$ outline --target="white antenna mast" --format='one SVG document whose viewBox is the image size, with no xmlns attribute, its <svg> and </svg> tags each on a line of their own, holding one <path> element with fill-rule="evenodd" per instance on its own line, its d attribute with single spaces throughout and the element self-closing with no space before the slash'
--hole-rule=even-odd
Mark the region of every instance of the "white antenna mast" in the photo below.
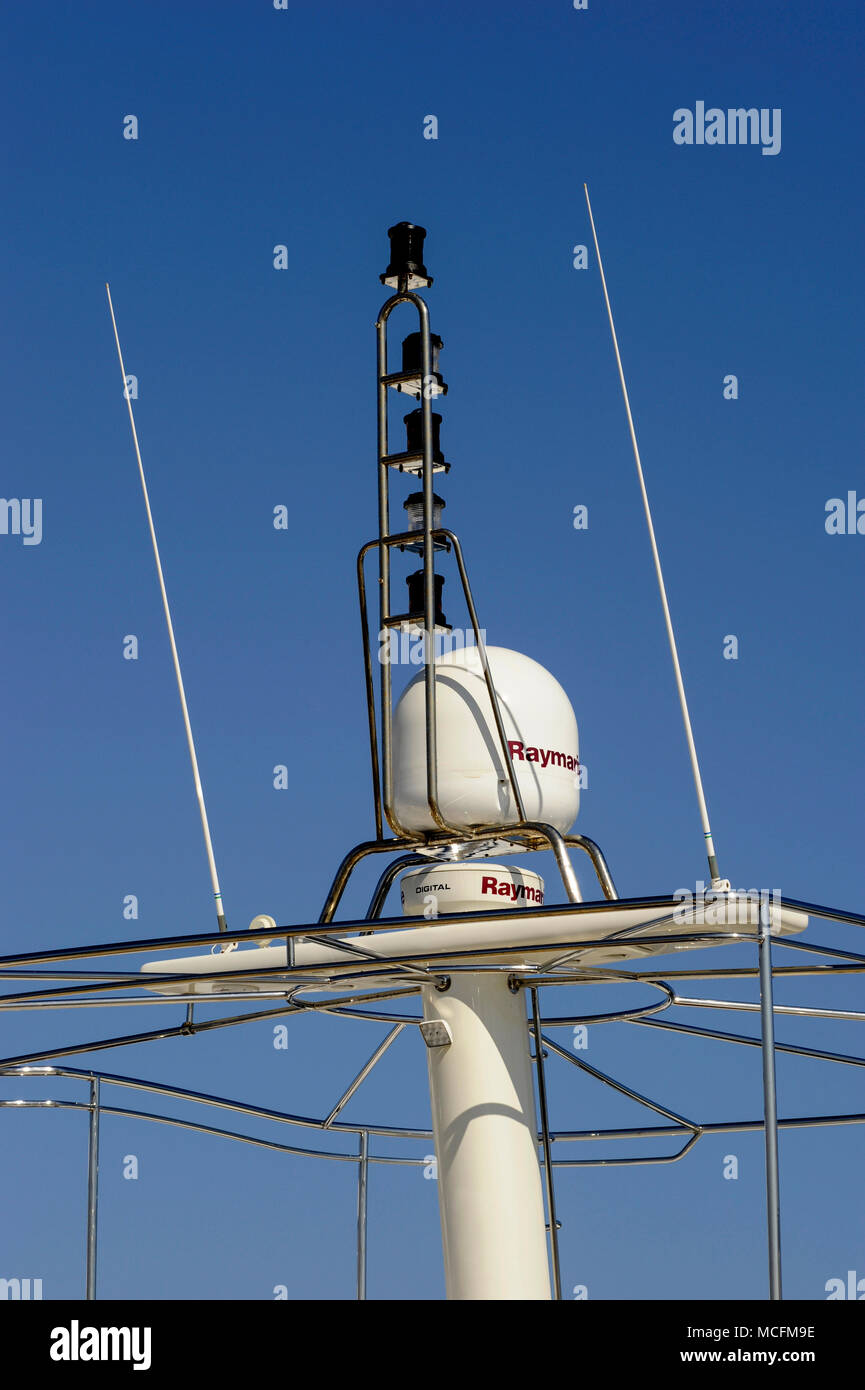
<svg viewBox="0 0 865 1390">
<path fill-rule="evenodd" d="M 200 813 L 219 929 L 223 932 L 227 929 L 201 780 L 171 615 L 137 433 L 110 289 L 106 281 L 106 289 L 133 439 L 167 627 L 178 688 L 196 792 Z"/>
<path fill-rule="evenodd" d="M 584 189 L 613 343 L 648 530 L 669 643 L 702 824 L 712 886 L 718 886 L 720 879 L 697 752 L 691 723 L 677 648 L 651 512 L 620 353 L 597 234 L 587 184 Z"/>
</svg>

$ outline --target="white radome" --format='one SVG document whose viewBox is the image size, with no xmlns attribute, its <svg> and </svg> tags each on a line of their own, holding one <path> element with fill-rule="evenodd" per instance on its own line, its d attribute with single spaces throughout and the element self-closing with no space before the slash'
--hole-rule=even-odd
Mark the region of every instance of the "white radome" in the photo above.
<svg viewBox="0 0 865 1390">
<path fill-rule="evenodd" d="M 579 754 L 577 721 L 571 703 L 559 682 L 538 663 L 523 654 L 499 647 L 485 648 L 506 732 L 510 758 L 529 820 L 549 823 L 562 833 L 570 831 L 579 811 Z M 444 654 L 436 664 L 436 715 L 439 806 L 448 823 L 466 829 L 511 823 L 520 820 L 499 740 L 480 657 L 474 646 Z M 413 833 L 437 830 L 427 805 L 424 671 L 410 682 L 397 703 L 393 721 L 394 809 L 403 828 Z"/>
<path fill-rule="evenodd" d="M 466 863 L 458 864 L 433 864 L 408 871 L 400 881 L 402 907 L 404 915 L 436 918 L 447 915 L 503 910 L 515 907 L 536 908 L 544 904 L 544 882 L 538 874 L 519 868 L 486 862 L 482 865 Z"/>
</svg>

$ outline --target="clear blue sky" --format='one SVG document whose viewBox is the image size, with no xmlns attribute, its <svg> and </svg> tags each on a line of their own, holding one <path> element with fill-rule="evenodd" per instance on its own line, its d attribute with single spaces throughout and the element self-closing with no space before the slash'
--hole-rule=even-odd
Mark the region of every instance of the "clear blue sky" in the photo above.
<svg viewBox="0 0 865 1390">
<path fill-rule="evenodd" d="M 313 920 L 344 849 L 373 832 L 353 557 L 376 529 L 374 336 L 389 225 L 404 218 L 426 225 L 432 326 L 444 339 L 447 522 L 462 536 L 487 637 L 547 664 L 573 698 L 589 779 L 578 827 L 603 844 L 623 895 L 671 891 L 705 877 L 700 830 L 594 257 L 576 271 L 572 247 L 590 242 L 582 183 L 592 194 L 679 639 L 722 871 L 737 884 L 862 909 L 864 537 L 826 535 L 826 500 L 865 492 L 862 446 L 862 8 L 805 3 L 616 5 L 608 3 L 348 4 L 57 4 L 8 10 L 3 84 L 3 496 L 44 499 L 42 544 L 0 535 L 3 678 L 2 952 L 211 928 L 209 884 L 104 291 L 110 279 L 128 370 L 139 377 L 138 419 L 230 922 Z M 350 1167 L 288 1158 L 110 1118 L 102 1139 L 101 1295 L 265 1299 L 282 1283 L 293 1297 L 352 1297 L 354 1174 Z M 763 1297 L 762 1140 L 706 1139 L 682 1165 L 566 1173 L 558 1184 L 564 1285 L 588 1284 L 590 1298 Z M 270 1024 L 93 1056 L 104 1068 L 323 1115 L 383 1033 L 378 1025 L 294 1018 L 288 1051 L 274 1051 Z M 86 1123 L 79 1114 L 2 1114 L 0 1276 L 43 1277 L 47 1297 L 81 1292 Z M 787 1295 L 821 1299 L 828 1278 L 865 1268 L 860 1188 L 865 1132 L 839 1130 L 782 1137 Z M 593 1031 L 586 1060 L 698 1120 L 759 1117 L 759 1054 L 621 1026 Z M 415 1169 L 375 1168 L 371 1185 L 370 1296 L 441 1297 L 435 1186 Z M 673 111 L 696 105 L 782 109 L 782 150 L 674 145 Z M 349 1117 L 427 1124 L 424 1048 L 412 1031 L 359 1094 Z M 2 1053 L 177 1021 L 177 1009 L 4 1016 Z M 781 1114 L 861 1109 L 860 1071 L 778 1058 Z M 551 1066 L 554 1124 L 565 1129 L 640 1122 L 644 1113 L 562 1066 Z M 855 1025 L 780 1021 L 779 1038 L 861 1052 Z M 786 984 L 779 1001 L 830 1003 L 825 987 Z M 346 912 L 362 909 L 372 873 L 346 899 Z M 855 1009 L 862 992 L 849 982 L 831 996 Z M 290 766 L 291 790 L 272 789 L 276 763 Z M 724 1154 L 740 1157 L 739 1180 L 721 1179 Z M 279 503 L 293 512 L 288 534 L 270 523 Z M 138 635 L 140 660 L 122 660 L 122 638 Z M 139 1156 L 138 1182 L 120 1176 L 126 1154 Z M 128 893 L 140 898 L 138 922 L 121 919 Z M 576 504 L 589 506 L 588 531 L 571 526 Z M 722 1015 L 690 1013 L 686 1021 L 727 1027 Z M 288 246 L 288 270 L 273 269 L 274 245 Z M 138 116 L 139 139 L 122 138 L 126 115 Z M 738 376 L 739 399 L 722 399 L 728 373 Z M 728 634 L 739 637 L 739 660 L 723 659 Z M 422 138 L 428 114 L 438 116 L 438 140 Z M 59 1082 L 26 1095 L 74 1093 Z M 828 938 L 862 947 L 843 927 Z"/>
</svg>

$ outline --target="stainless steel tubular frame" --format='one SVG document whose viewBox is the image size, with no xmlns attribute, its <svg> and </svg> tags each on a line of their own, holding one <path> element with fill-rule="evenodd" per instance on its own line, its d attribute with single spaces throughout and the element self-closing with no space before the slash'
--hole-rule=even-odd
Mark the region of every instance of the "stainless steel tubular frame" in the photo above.
<svg viewBox="0 0 865 1390">
<path fill-rule="evenodd" d="M 490 700 L 502 754 L 503 764 L 520 817 L 517 825 L 526 823 L 525 806 L 507 746 L 507 737 L 497 695 L 495 689 L 459 539 L 455 533 L 445 527 L 430 531 L 431 540 L 446 540 L 453 549 Z M 375 547 L 387 554 L 392 547 L 405 545 L 417 539 L 412 532 L 399 532 L 364 544 L 358 554 L 357 571 L 364 651 L 365 671 L 371 744 L 371 759 L 375 784 L 375 804 L 378 812 L 381 802 L 378 764 L 377 721 L 371 694 L 373 690 L 371 646 L 369 632 L 364 563 L 367 553 Z M 384 796 L 384 812 L 392 828 L 403 837 L 423 841 L 424 835 L 411 836 L 399 823 L 393 809 L 392 736 L 392 685 L 390 677 L 390 660 L 380 660 L 382 671 L 382 745 Z M 441 829 L 458 842 L 465 838 L 464 828 L 447 825 L 440 816 L 437 799 L 437 780 L 434 768 L 432 782 L 437 814 L 433 817 Z M 435 647 L 434 636 L 432 643 L 425 641 L 425 679 L 428 685 L 434 679 Z M 432 706 L 434 713 L 435 691 L 433 687 Z M 380 583 L 383 591 L 384 581 L 380 572 Z M 380 634 L 386 631 L 383 619 Z"/>
<path fill-rule="evenodd" d="M 433 474 L 431 400 L 425 387 L 431 376 L 431 351 L 428 307 L 423 299 L 408 290 L 402 290 L 387 301 L 381 309 L 376 325 L 377 338 L 379 549 L 379 629 L 382 634 L 387 631 L 391 613 L 389 536 L 390 532 L 388 462 L 388 387 L 384 379 L 387 375 L 387 324 L 393 310 L 402 303 L 411 303 L 417 309 L 420 327 L 422 387 L 421 391 L 422 431 L 423 536 L 426 733 L 426 760 L 428 803 L 434 822 L 443 831 L 453 833 L 458 829 L 448 824 L 438 807 L 435 701 L 435 597 L 433 533 Z M 407 830 L 400 823 L 393 809 L 391 735 L 392 684 L 389 661 L 382 661 L 380 675 L 382 715 L 383 803 L 385 817 L 396 834 L 406 836 Z"/>
<path fill-rule="evenodd" d="M 668 1021 L 634 1016 L 626 1021 L 664 1030 L 676 1032 L 685 1036 L 700 1037 L 713 1040 L 727 1042 L 754 1048 L 762 1048 L 762 1038 L 755 1038 Z M 841 1064 L 865 1067 L 865 1058 L 818 1049 L 774 1042 L 775 1053 L 783 1053 Z"/>
<path fill-rule="evenodd" d="M 98 1204 L 99 1131 L 100 1125 L 100 1078 L 94 1075 L 90 1080 L 89 1117 L 87 1215 L 86 1283 L 86 1300 L 95 1300 L 96 1295 Z"/>
<path fill-rule="evenodd" d="M 540 1007 L 537 988 L 531 988 L 530 993 L 532 1006 L 531 1029 L 533 1034 L 539 1111 L 540 1115 L 544 1181 L 550 1240 L 550 1257 L 554 1300 L 561 1301 L 561 1277 L 554 1181 L 552 1165 L 551 1142 L 544 1062 L 544 1052 L 541 1027 Z"/>
<path fill-rule="evenodd" d="M 542 1042 L 553 1053 L 609 1087 L 666 1118 L 674 1121 L 676 1128 L 672 1132 L 676 1134 L 690 1132 L 682 1149 L 673 1154 L 638 1159 L 576 1160 L 574 1165 L 585 1166 L 632 1166 L 636 1163 L 645 1165 L 656 1164 L 666 1164 L 678 1161 L 688 1153 L 704 1131 L 703 1127 L 668 1109 L 564 1050 L 553 1040 L 542 1034 Z"/>
<path fill-rule="evenodd" d="M 771 937 L 769 916 L 764 904 L 759 935 L 748 937 L 760 950 L 758 969 L 694 969 L 675 972 L 681 978 L 759 978 L 761 989 L 760 1005 L 676 995 L 668 980 L 655 972 L 582 968 L 560 976 L 519 971 L 518 980 L 532 991 L 533 1015 L 527 1026 L 535 1042 L 540 1106 L 539 1143 L 542 1147 L 552 1247 L 558 1245 L 553 1171 L 582 1166 L 635 1166 L 679 1161 L 704 1134 L 764 1132 L 767 1152 L 767 1223 L 769 1235 L 770 1298 L 781 1297 L 777 1136 L 778 1130 L 865 1124 L 864 1113 L 812 1115 L 778 1118 L 774 1084 L 774 1053 L 783 1052 L 857 1066 L 865 1066 L 865 1058 L 774 1041 L 774 1012 L 862 1022 L 859 1011 L 773 1005 L 772 982 L 775 974 L 802 976 L 863 972 L 863 956 L 843 948 Z M 248 1021 L 300 1013 L 311 1007 L 389 1023 L 391 1028 L 327 1114 L 320 1118 L 292 1114 L 134 1078 L 55 1065 L 35 1066 L 4 1064 L 0 1080 L 68 1077 L 89 1083 L 89 1100 L 0 1100 L 2 1110 L 35 1108 L 76 1109 L 88 1113 L 86 1296 L 96 1297 L 99 1129 L 101 1114 L 146 1120 L 300 1156 L 358 1164 L 357 1257 L 357 1297 L 366 1297 L 367 1192 L 370 1163 L 422 1166 L 424 1158 L 371 1152 L 372 1137 L 428 1142 L 429 1130 L 345 1122 L 338 1117 L 377 1063 L 415 1017 L 374 1013 L 346 1006 L 339 998 L 324 1005 L 301 1003 L 194 1024 L 187 1036 Z M 761 1049 L 764 1067 L 764 1119 L 698 1123 L 680 1115 L 567 1052 L 548 1035 L 549 1029 L 617 1020 Z M 602 1130 L 567 1131 L 550 1129 L 544 1061 L 544 1050 L 652 1110 L 671 1123 Z M 172 1116 L 103 1104 L 100 1087 L 108 1085 L 186 1101 L 334 1135 L 356 1134 L 356 1152 L 300 1147 Z M 540 1018 L 539 991 L 547 983 L 646 983 L 660 989 L 665 997 L 659 1005 L 595 1015 Z M 761 1036 L 753 1038 L 661 1020 L 646 1014 L 680 1003 L 684 1006 L 760 1010 Z M 682 1139 L 683 1147 L 675 1154 L 582 1159 L 552 1158 L 552 1146 L 572 1142 L 652 1140 L 666 1137 Z M 33 978 L 43 974 L 31 968 L 38 959 L 49 965 L 56 961 L 165 948 L 165 941 L 121 943 L 6 959 L 6 975 Z M 129 972 L 55 971 L 46 977 L 62 979 L 61 992 L 74 988 L 70 981 L 83 977 L 87 988 L 120 989 L 129 984 Z M 773 965 L 769 945 L 822 955 L 832 962 L 787 969 Z M 80 1045 L 69 1052 L 183 1034 L 183 1026 Z M 865 916 L 795 902 L 811 916 L 862 927 Z M 403 865 L 396 863 L 382 873 L 370 908 L 380 912 L 390 882 Z M 377 997 L 394 998 L 415 994 L 418 986 L 381 991 Z M 646 907 L 664 909 L 670 899 L 631 900 Z M 316 928 L 288 928 L 294 935 L 318 935 Z M 695 940 L 719 941 L 719 934 L 694 933 Z M 195 944 L 195 938 L 174 938 L 175 943 Z M 511 968 L 502 962 L 491 967 L 505 972 Z"/>
<path fill-rule="evenodd" d="M 504 769 L 520 816 L 517 822 L 469 829 L 458 827 L 449 828 L 446 834 L 410 834 L 396 821 L 392 804 L 392 691 L 388 661 L 383 661 L 382 682 L 382 741 L 383 773 L 379 771 L 378 741 L 364 565 L 366 554 L 375 547 L 386 554 L 392 546 L 405 544 L 415 538 L 413 533 L 403 532 L 365 543 L 358 554 L 357 571 L 362 630 L 376 821 L 378 840 L 367 844 L 376 845 L 381 839 L 382 792 L 380 775 L 384 783 L 384 814 L 399 836 L 398 840 L 386 843 L 393 849 L 436 843 L 444 845 L 492 838 L 526 838 L 526 831 L 534 828 L 536 838 L 553 850 L 570 901 L 581 901 L 581 896 L 567 851 L 568 846 L 578 848 L 589 856 L 605 899 L 615 900 L 618 896 L 610 871 L 600 847 L 586 835 L 562 836 L 551 827 L 527 821 L 524 803 L 508 748 L 506 731 L 485 648 L 460 542 L 455 533 L 443 527 L 431 532 L 433 540 L 446 540 L 453 548 L 494 717 Z M 322 920 L 330 920 L 331 898 L 329 894 Z M 427 684 L 434 664 L 434 643 L 431 661 L 426 664 Z M 385 583 L 380 561 L 380 583 L 383 591 Z"/>
<path fill-rule="evenodd" d="M 526 822 L 526 812 L 512 760 L 509 754 L 506 732 L 487 657 L 460 543 L 455 533 L 446 529 L 442 533 L 452 544 L 472 625 L 476 646 L 481 659 L 486 684 L 499 739 L 504 768 L 510 781 L 521 824 Z"/>
<path fill-rule="evenodd" d="M 761 900 L 760 910 L 759 965 L 762 1067 L 766 1161 L 766 1199 L 770 1300 L 782 1300 L 778 1131 L 775 1061 L 774 1016 L 771 946 L 771 917 L 767 903 Z"/>
<path fill-rule="evenodd" d="M 504 834 L 506 838 L 533 836 L 542 841 L 553 851 L 562 879 L 568 899 L 572 903 L 582 903 L 582 896 L 577 879 L 568 855 L 564 837 L 555 827 L 546 823 L 523 820 L 519 825 L 511 828 L 505 828 Z M 484 827 L 482 834 L 488 839 L 493 832 L 493 827 Z"/>
<path fill-rule="evenodd" d="M 351 1125 L 340 1122 L 328 1124 L 329 1117 L 319 1120 L 251 1105 L 177 1087 L 101 1072 L 101 1080 L 105 1083 L 231 1110 L 238 1113 L 295 1125 L 359 1133 L 363 1128 L 374 1134 L 405 1138 L 430 1138 L 429 1131 L 382 1126 Z M 637 1016 L 634 1010 L 622 1010 L 607 1015 L 595 1016 L 580 1014 L 564 1017 L 548 1017 L 544 1022 L 545 1028 L 569 1028 L 578 1023 L 624 1021 L 664 1028 L 759 1048 L 762 1040 L 674 1024 Z M 56 1076 L 93 1080 L 97 1073 L 55 1065 L 7 1065 L 0 1072 L 0 1078 L 43 1079 Z M 634 1129 L 554 1133 L 555 1140 L 589 1139 L 672 1135 L 678 1130 L 658 1126 L 644 1130 Z M 856 1124 L 865 1122 L 865 1115 L 848 1115 L 805 1117 L 778 1121 L 781 1128 L 806 1127 L 824 1124 Z M 618 970 L 593 978 L 591 971 L 585 973 L 584 982 L 593 983 L 639 981 L 656 984 L 668 993 L 670 987 L 661 980 Z M 776 1043 L 776 1049 L 829 1061 L 850 1062 L 865 1066 L 865 1059 Z M 703 1133 L 724 1133 L 763 1130 L 763 1121 L 744 1121 L 735 1123 L 706 1124 L 699 1127 Z M 295 1011 L 283 1009 L 263 1011 L 217 1022 L 223 1026 Z M 403 1026 L 419 1020 L 391 1015 L 384 1020 Z M 30 1104 L 63 1108 L 62 1103 L 39 1101 Z M 627 1092 L 651 1107 L 655 1104 L 634 1092 Z M 0 1101 L 0 1105 L 19 1107 L 21 1102 Z M 674 995 L 659 1006 L 680 1002 Z M 350 1016 L 369 1019 L 374 1016 L 355 1012 Z M 681 1123 L 689 1131 L 694 1125 L 683 1118 Z M 844 1018 L 847 1011 L 830 1011 L 837 1017 Z M 385 1049 L 381 1045 L 373 1056 L 380 1057 Z M 610 1085 L 618 1085 L 598 1072 L 598 1079 L 607 1079 Z M 558 1051 L 556 1045 L 546 1038 L 547 1045 Z M 586 1063 L 580 1062 L 581 1069 L 591 1070 Z M 367 1076 L 371 1068 L 368 1063 L 363 1072 Z M 731 1007 L 738 1007 L 738 1001 L 731 1001 Z M 390 1036 L 384 1040 L 388 1045 L 393 1040 Z M 724 977 L 731 971 L 718 971 Z M 322 1150 L 322 1157 L 333 1156 Z M 700 975 L 715 973 L 701 970 Z M 723 1001 L 711 1001 L 717 1006 Z M 122 1041 L 134 1041 L 133 1036 Z M 352 1092 L 358 1088 L 352 1083 Z"/>
<path fill-rule="evenodd" d="M 605 898 L 613 901 L 618 899 L 618 893 L 604 855 L 597 843 L 589 837 L 579 834 L 564 835 L 564 842 L 566 846 L 578 848 L 589 856 Z"/>
<path fill-rule="evenodd" d="M 398 857 L 387 866 L 380 876 L 372 896 L 367 912 L 367 918 L 374 921 L 380 918 L 389 891 L 394 881 L 400 872 L 409 867 L 425 864 L 429 862 L 424 856 L 417 854 L 405 854 Z M 373 935 L 375 931 L 371 929 L 361 935 Z"/>
<path fill-rule="evenodd" d="M 366 1249 L 366 1180 L 363 1169 L 371 1163 L 401 1166 L 422 1166 L 427 1159 L 369 1153 L 370 1135 L 428 1141 L 432 1135 L 427 1131 L 356 1125 L 339 1125 L 341 1131 L 357 1133 L 360 1147 L 357 1153 L 302 1148 L 242 1133 L 141 1110 L 97 1104 L 98 1113 L 126 1119 L 140 1119 L 211 1136 L 225 1138 L 293 1156 L 321 1158 L 339 1162 L 358 1162 L 358 1296 L 365 1297 L 365 1274 L 361 1285 L 361 1261 Z M 91 1088 L 98 1082 L 185 1099 L 287 1123 L 323 1128 L 324 1122 L 286 1114 L 132 1078 L 53 1067 L 39 1067 L 5 1073 L 10 1078 L 43 1080 L 53 1076 L 89 1080 Z M 590 1160 L 555 1159 L 551 1166 L 559 1169 L 588 1166 L 631 1166 L 678 1161 L 697 1140 L 691 1122 L 683 1119 L 680 1124 L 597 1131 L 550 1132 L 550 1142 L 594 1141 L 689 1136 L 685 1147 L 673 1156 Z M 828 1116 L 804 1116 L 778 1121 L 783 1129 L 865 1124 L 865 1113 Z M 33 1108 L 94 1112 L 90 1102 L 46 1100 L 0 1101 L 1 1107 L 13 1107 L 17 1111 Z M 725 1134 L 759 1132 L 764 1128 L 762 1120 L 708 1123 L 699 1127 L 700 1134 Z M 663 1113 L 670 1113 L 600 1072 L 593 1071 L 593 1075 Z M 545 1045 L 558 1054 L 572 1059 L 542 1034 Z M 95 1272 L 95 1247 L 93 1264 L 87 1267 Z M 88 1182 L 88 1195 L 94 1190 Z"/>
<path fill-rule="evenodd" d="M 380 1059 L 401 1033 L 406 1024 L 396 1024 L 375 1050 L 340 1097 L 323 1123 L 324 1130 L 330 1128 L 337 1116 L 352 1097 L 372 1071 Z"/>
<path fill-rule="evenodd" d="M 367 1276 L 368 1184 L 369 1156 L 369 1135 L 367 1131 L 362 1131 L 359 1136 L 358 1178 L 357 1229 L 357 1299 L 361 1301 L 366 1300 Z"/>
<path fill-rule="evenodd" d="M 541 822 L 525 822 L 514 826 L 486 826 L 460 832 L 458 836 L 431 839 L 405 838 L 382 841 L 364 841 L 347 852 L 338 868 L 319 917 L 319 925 L 331 924 L 352 872 L 364 858 L 371 854 L 403 852 L 403 859 L 384 873 L 392 875 L 386 883 L 383 875 L 384 895 L 401 869 L 413 863 L 428 863 L 428 859 L 418 853 L 418 846 L 432 843 L 446 845 L 453 840 L 461 844 L 488 841 L 492 838 L 529 839 L 531 849 L 547 848 L 553 850 L 569 902 L 582 903 L 582 894 L 567 851 L 568 841 L 589 854 L 593 863 L 598 862 L 601 886 L 609 903 L 618 902 L 610 874 L 600 849 L 593 842 L 577 836 L 565 837 L 554 827 Z M 362 922 L 357 924 L 360 934 L 368 934 L 369 928 Z M 266 940 L 268 933 L 256 933 L 256 939 Z M 283 929 L 270 934 L 285 937 L 286 933 Z"/>
<path fill-rule="evenodd" d="M 426 864 L 430 862 L 423 856 L 415 853 L 403 855 L 391 862 L 382 873 L 379 879 L 370 902 L 367 912 L 368 919 L 373 920 L 380 918 L 388 893 L 395 879 L 402 870 L 412 866 Z"/>
<path fill-rule="evenodd" d="M 325 900 L 319 919 L 320 924 L 331 923 L 351 874 L 360 862 L 370 854 L 416 851 L 417 841 L 406 837 L 393 840 L 378 840 L 362 842 L 347 852 L 339 866 Z"/>
<path fill-rule="evenodd" d="M 370 747 L 371 771 L 373 787 L 376 842 L 383 841 L 383 821 L 376 707 L 369 630 L 368 611 L 363 566 L 366 550 L 370 547 L 364 547 L 359 553 L 357 559 L 357 579 L 360 609 L 365 681 Z M 387 549 L 380 543 L 380 552 Z M 388 481 L 385 477 L 385 490 Z"/>
<path fill-rule="evenodd" d="M 25 952 L 0 957 L 0 980 L 16 978 L 57 978 L 57 969 L 36 972 L 36 965 L 52 967 L 72 961 L 105 958 L 121 955 L 144 955 L 204 947 L 224 941 L 223 933 L 207 931 Z M 386 841 L 366 841 L 347 854 L 335 879 L 329 911 L 323 912 L 320 924 L 283 925 L 253 933 L 256 940 L 279 944 L 287 937 L 315 939 L 327 935 L 331 928 L 321 923 L 329 921 L 353 865 L 366 854 L 404 849 L 417 850 L 417 842 Z M 680 899 L 665 893 L 544 908 L 545 915 L 584 910 L 604 914 L 626 909 L 669 911 L 683 907 Z M 837 910 L 785 896 L 779 904 L 816 918 L 865 928 L 865 915 Z M 133 978 L 140 980 L 140 973 L 94 971 L 61 972 L 63 978 L 108 981 L 100 988 L 116 988 Z M 774 945 L 862 962 L 865 957 L 846 950 L 775 937 Z M 676 940 L 728 940 L 730 935 L 697 930 Z M 369 924 L 365 918 L 340 923 L 340 931 L 361 933 Z M 498 911 L 497 920 L 525 917 L 524 909 Z M 412 919 L 388 919 L 388 929 L 414 927 Z M 712 978 L 712 972 L 696 969 L 677 973 L 688 978 Z M 487 913 L 465 914 L 466 919 L 490 920 Z M 489 830 L 474 836 L 465 834 L 462 839 L 489 838 Z M 251 972 L 258 976 L 287 973 L 281 970 Z M 727 969 L 717 972 L 720 978 L 728 978 L 738 973 Z M 804 973 L 829 973 L 832 967 L 809 969 Z M 164 977 L 173 981 L 189 979 L 179 970 L 177 976 Z M 849 973 L 857 972 L 859 965 L 843 967 Z M 604 945 L 603 938 L 592 942 L 575 944 Z M 250 970 L 237 970 L 237 975 L 250 975 Z M 655 943 L 652 938 L 643 938 L 641 944 Z"/>
<path fill-rule="evenodd" d="M 435 593 L 434 540 L 441 535 L 449 537 L 455 545 L 455 553 L 503 751 L 504 759 L 521 821 L 525 821 L 525 809 L 507 751 L 505 732 L 481 637 L 476 612 L 458 542 L 452 533 L 433 531 L 433 502 L 432 405 L 427 385 L 432 375 L 429 310 L 422 297 L 403 289 L 384 304 L 377 321 L 378 456 L 380 634 L 386 633 L 391 615 L 390 573 L 390 546 L 401 543 L 390 536 L 388 440 L 387 327 L 392 312 L 399 304 L 412 303 L 418 312 L 420 328 L 422 384 L 421 389 L 422 433 L 425 712 L 427 801 L 433 821 L 443 832 L 458 835 L 460 827 L 447 823 L 438 802 L 435 666 Z M 396 816 L 393 803 L 392 753 L 392 685 L 389 661 L 381 662 L 383 812 L 395 834 L 405 836 L 407 832 Z M 361 604 L 369 703 L 372 686 L 365 598 L 362 592 Z M 378 758 L 374 711 L 370 715 L 371 755 L 374 777 L 378 777 Z M 377 779 L 375 795 L 377 827 L 381 816 Z M 359 578 L 363 590 L 362 559 L 358 558 Z"/>
</svg>

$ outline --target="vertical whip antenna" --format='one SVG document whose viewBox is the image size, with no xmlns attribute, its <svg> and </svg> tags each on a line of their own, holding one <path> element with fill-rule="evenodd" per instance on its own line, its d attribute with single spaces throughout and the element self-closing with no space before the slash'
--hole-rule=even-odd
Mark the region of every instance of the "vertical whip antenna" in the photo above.
<svg viewBox="0 0 865 1390">
<path fill-rule="evenodd" d="M 595 224 L 587 184 L 584 189 L 621 386 L 651 546 L 670 649 L 702 824 L 711 880 L 713 885 L 718 885 L 720 878 L 696 748 L 660 559 L 627 388 Z"/>
<path fill-rule="evenodd" d="M 140 449 L 113 305 L 109 286 L 106 281 L 106 290 L 123 383 L 140 479 L 154 555 L 180 700 L 196 793 L 202 825 L 219 929 L 223 932 L 227 929 L 201 780 L 171 615 Z"/>
</svg>

